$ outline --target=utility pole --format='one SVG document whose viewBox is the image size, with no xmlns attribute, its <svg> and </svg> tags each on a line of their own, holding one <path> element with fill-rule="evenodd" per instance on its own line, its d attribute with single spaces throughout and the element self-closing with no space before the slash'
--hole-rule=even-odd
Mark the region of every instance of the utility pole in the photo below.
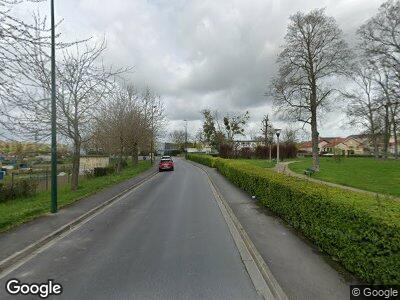
<svg viewBox="0 0 400 300">
<path fill-rule="evenodd" d="M 56 85 L 55 62 L 55 28 L 54 5 L 54 0 L 51 0 L 51 90 L 51 152 L 51 212 L 56 213 L 58 209 L 57 206 L 57 143 L 56 120 Z"/>
<path fill-rule="evenodd" d="M 188 157 L 188 153 L 187 148 L 188 150 L 187 143 L 187 121 L 185 118 L 184 122 L 185 120 L 185 159 L 189 158 Z"/>
</svg>

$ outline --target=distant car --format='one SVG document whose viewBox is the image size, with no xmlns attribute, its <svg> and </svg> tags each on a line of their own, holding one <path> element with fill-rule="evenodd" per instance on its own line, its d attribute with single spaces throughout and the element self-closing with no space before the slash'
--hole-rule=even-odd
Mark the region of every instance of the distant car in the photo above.
<svg viewBox="0 0 400 300">
<path fill-rule="evenodd" d="M 163 156 L 162 155 L 161 160 L 164 159 L 171 159 L 172 160 L 171 156 Z"/>
<path fill-rule="evenodd" d="M 159 164 L 159 172 L 161 172 L 165 170 L 168 170 L 173 171 L 174 169 L 174 164 L 172 160 L 173 159 L 167 158 L 162 158 Z"/>
</svg>

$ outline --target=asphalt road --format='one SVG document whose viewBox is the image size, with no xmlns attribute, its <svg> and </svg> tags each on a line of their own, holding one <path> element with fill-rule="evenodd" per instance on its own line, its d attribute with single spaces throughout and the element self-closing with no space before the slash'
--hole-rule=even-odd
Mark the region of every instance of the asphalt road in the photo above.
<svg viewBox="0 0 400 300">
<path fill-rule="evenodd" d="M 25 283 L 42 282 L 52 279 L 63 286 L 63 294 L 56 299 L 260 299 L 247 273 L 228 228 L 215 200 L 205 175 L 195 167 L 181 160 L 176 160 L 175 172 L 164 172 L 157 175 L 143 185 L 129 193 L 119 201 L 66 236 L 58 240 L 0 280 L 0 299 L 15 299 L 5 292 L 5 284 L 8 279 L 16 278 Z"/>
</svg>

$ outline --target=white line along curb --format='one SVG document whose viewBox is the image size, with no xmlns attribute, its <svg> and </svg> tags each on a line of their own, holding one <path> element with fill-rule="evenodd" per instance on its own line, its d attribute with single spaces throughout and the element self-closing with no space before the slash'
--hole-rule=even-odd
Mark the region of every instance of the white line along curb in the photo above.
<svg viewBox="0 0 400 300">
<path fill-rule="evenodd" d="M 258 251 L 245 230 L 237 218 L 227 202 L 219 191 L 217 187 L 213 182 L 210 176 L 206 170 L 199 166 L 190 162 L 191 164 L 199 169 L 206 174 L 213 193 L 221 212 L 224 217 L 241 256 L 247 271 L 257 291 L 266 299 L 288 300 L 287 296 L 275 278 L 259 252 Z"/>
</svg>

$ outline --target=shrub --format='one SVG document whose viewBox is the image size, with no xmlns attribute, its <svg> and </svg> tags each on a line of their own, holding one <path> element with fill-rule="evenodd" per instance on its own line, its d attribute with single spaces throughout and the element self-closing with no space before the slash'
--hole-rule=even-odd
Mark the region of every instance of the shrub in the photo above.
<svg viewBox="0 0 400 300">
<path fill-rule="evenodd" d="M 394 199 L 386 198 L 377 199 L 369 195 L 339 189 L 297 178 L 291 177 L 268 170 L 255 167 L 244 162 L 222 159 L 215 159 L 212 163 L 218 170 L 232 182 L 252 195 L 256 195 L 262 205 L 266 206 L 311 240 L 323 251 L 342 263 L 344 267 L 369 283 L 396 284 L 400 283 L 400 202 Z"/>
<path fill-rule="evenodd" d="M 238 155 L 237 155 L 239 158 L 250 159 L 254 156 L 254 150 L 253 152 L 252 148 L 248 147 L 244 147 L 242 148 L 238 151 Z"/>
<path fill-rule="evenodd" d="M 165 155 L 173 156 L 177 156 L 183 152 L 180 150 L 166 150 L 164 154 Z"/>
<path fill-rule="evenodd" d="M 229 144 L 221 144 L 219 147 L 219 153 L 220 157 L 227 158 L 232 158 L 234 155 L 233 146 Z"/>
<path fill-rule="evenodd" d="M 210 155 L 200 154 L 188 154 L 188 159 L 199 163 L 210 167 L 214 167 L 215 163 L 215 162 L 218 158 Z"/>
<path fill-rule="evenodd" d="M 9 181 L 5 182 L 0 182 L 0 202 L 3 202 L 17 198 L 27 197 L 32 196 L 36 193 L 36 190 L 38 183 L 37 181 L 28 179 L 17 179 L 19 180 L 14 180 L 14 182 Z"/>
<path fill-rule="evenodd" d="M 105 176 L 109 174 L 112 174 L 115 170 L 116 169 L 112 166 L 109 166 L 105 167 L 98 167 L 94 168 L 93 173 L 94 177 L 98 177 Z"/>
</svg>

